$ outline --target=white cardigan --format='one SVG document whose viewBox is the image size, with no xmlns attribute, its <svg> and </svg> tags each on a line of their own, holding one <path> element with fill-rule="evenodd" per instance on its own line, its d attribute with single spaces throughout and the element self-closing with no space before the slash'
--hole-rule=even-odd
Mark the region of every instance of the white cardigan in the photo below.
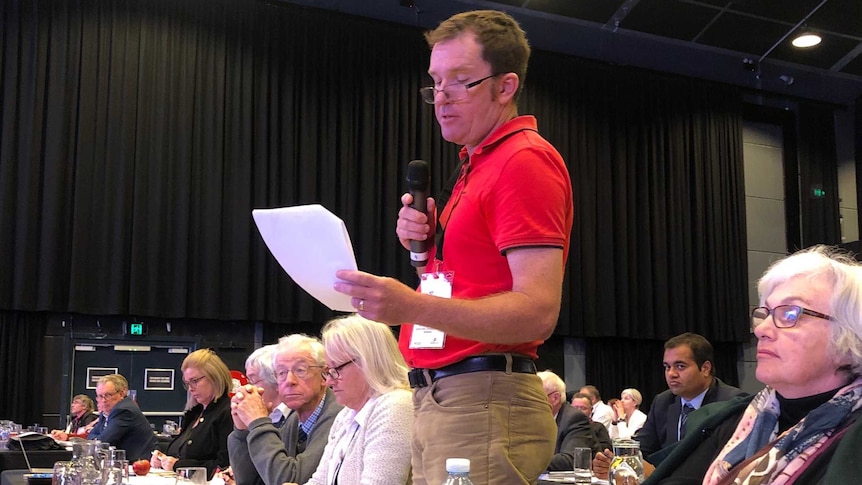
<svg viewBox="0 0 862 485">
<path fill-rule="evenodd" d="M 413 415 L 412 392 L 405 389 L 391 391 L 368 401 L 358 412 L 346 407 L 339 412 L 330 430 L 329 439 L 317 469 L 306 485 L 333 485 L 337 474 L 339 485 L 398 485 L 410 483 Z"/>
<path fill-rule="evenodd" d="M 624 420 L 620 420 L 617 424 L 612 424 L 609 431 L 609 434 L 612 439 L 628 439 L 632 438 L 636 431 L 640 429 L 644 425 L 647 418 L 646 414 L 638 409 L 636 409 L 632 414 L 627 424 Z"/>
</svg>

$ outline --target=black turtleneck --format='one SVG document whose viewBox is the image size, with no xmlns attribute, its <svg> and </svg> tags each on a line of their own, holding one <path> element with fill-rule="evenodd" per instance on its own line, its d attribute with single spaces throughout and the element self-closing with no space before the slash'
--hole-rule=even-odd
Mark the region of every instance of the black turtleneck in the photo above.
<svg viewBox="0 0 862 485">
<path fill-rule="evenodd" d="M 780 408 L 780 414 L 778 422 L 778 433 L 782 433 L 802 420 L 809 412 L 830 400 L 844 385 L 826 392 L 810 396 L 793 399 L 783 397 L 780 393 L 776 393 Z"/>
</svg>

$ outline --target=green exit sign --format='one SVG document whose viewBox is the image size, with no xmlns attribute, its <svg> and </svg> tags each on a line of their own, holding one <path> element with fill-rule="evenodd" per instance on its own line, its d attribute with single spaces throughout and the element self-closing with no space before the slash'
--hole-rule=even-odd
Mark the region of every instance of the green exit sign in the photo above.
<svg viewBox="0 0 862 485">
<path fill-rule="evenodd" d="M 814 198 L 822 198 L 826 197 L 826 193 L 825 189 L 822 188 L 822 186 L 818 184 L 819 185 L 813 185 L 811 188 L 811 197 Z"/>
<path fill-rule="evenodd" d="M 135 336 L 141 336 L 146 335 L 147 331 L 145 324 L 141 323 L 132 323 L 129 327 L 129 334 Z"/>
</svg>

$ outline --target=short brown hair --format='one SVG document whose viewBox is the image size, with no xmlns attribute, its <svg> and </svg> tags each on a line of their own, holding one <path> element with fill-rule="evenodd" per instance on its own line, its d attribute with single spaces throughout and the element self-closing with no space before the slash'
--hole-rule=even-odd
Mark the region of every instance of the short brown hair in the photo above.
<svg viewBox="0 0 862 485">
<path fill-rule="evenodd" d="M 477 10 L 456 14 L 440 23 L 435 29 L 425 33 L 425 38 L 430 48 L 439 42 L 452 39 L 466 33 L 473 33 L 477 41 L 482 47 L 482 58 L 491 65 L 493 75 L 511 72 L 517 74 L 520 81 L 516 100 L 524 85 L 531 50 L 525 34 L 515 19 L 503 12 L 492 10 Z"/>
</svg>

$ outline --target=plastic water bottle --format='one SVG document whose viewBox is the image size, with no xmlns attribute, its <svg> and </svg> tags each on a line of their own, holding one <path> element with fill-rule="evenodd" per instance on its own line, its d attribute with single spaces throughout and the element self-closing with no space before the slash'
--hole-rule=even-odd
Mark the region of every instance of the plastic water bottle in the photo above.
<svg viewBox="0 0 862 485">
<path fill-rule="evenodd" d="M 470 460 L 465 458 L 448 458 L 446 461 L 446 468 L 448 475 L 443 485 L 473 485 L 473 482 L 469 479 L 470 464 Z"/>
</svg>

